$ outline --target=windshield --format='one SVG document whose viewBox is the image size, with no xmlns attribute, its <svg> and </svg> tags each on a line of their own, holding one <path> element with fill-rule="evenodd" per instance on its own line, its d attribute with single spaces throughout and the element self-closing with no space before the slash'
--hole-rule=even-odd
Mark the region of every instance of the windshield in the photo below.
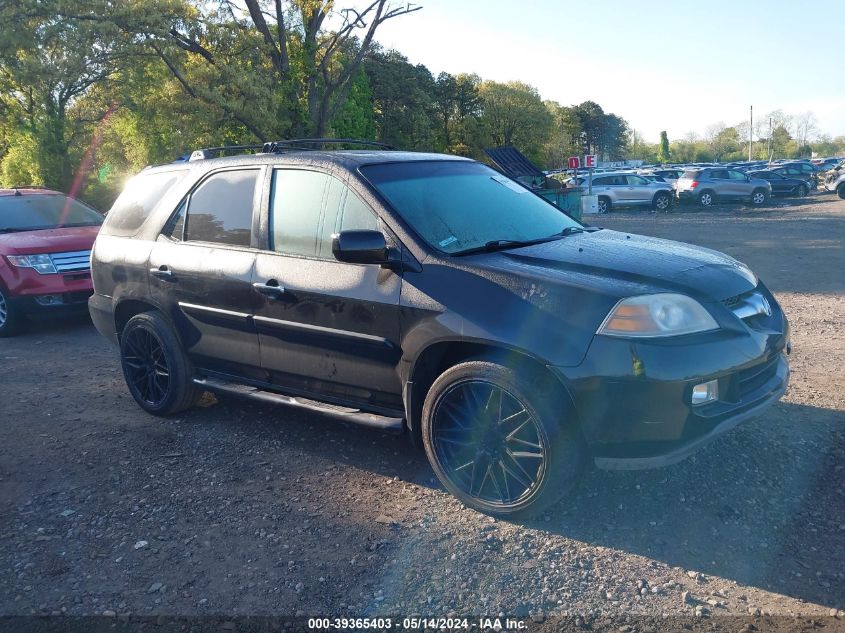
<svg viewBox="0 0 845 633">
<path fill-rule="evenodd" d="M 0 232 L 50 229 L 61 227 L 99 226 L 103 220 L 102 216 L 91 208 L 76 200 L 60 194 L 25 194 L 0 197 Z"/>
<path fill-rule="evenodd" d="M 456 253 L 498 241 L 534 241 L 560 233 L 568 227 L 581 226 L 555 206 L 513 181 L 481 163 L 459 161 L 423 161 L 362 166 L 361 172 L 425 241 L 434 248 L 449 253 Z"/>
</svg>

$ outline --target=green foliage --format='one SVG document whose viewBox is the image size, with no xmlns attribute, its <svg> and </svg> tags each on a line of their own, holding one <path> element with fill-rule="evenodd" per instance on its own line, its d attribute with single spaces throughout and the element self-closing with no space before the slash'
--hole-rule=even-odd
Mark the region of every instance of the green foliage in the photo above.
<svg viewBox="0 0 845 633">
<path fill-rule="evenodd" d="M 664 164 L 669 162 L 671 156 L 670 145 L 666 131 L 660 131 L 660 137 L 659 148 L 657 154 L 657 162 Z"/>
<path fill-rule="evenodd" d="M 373 107 L 373 93 L 366 73 L 362 68 L 353 82 L 347 99 L 331 123 L 332 135 L 339 138 L 353 138 L 371 140 L 376 140 L 376 125 Z"/>
<path fill-rule="evenodd" d="M 503 84 L 486 80 L 479 85 L 479 94 L 483 108 L 481 122 L 493 145 L 497 146 L 514 145 L 534 161 L 543 162 L 543 146 L 552 128 L 553 118 L 540 98 L 536 88 L 520 82 L 514 81 Z"/>
<path fill-rule="evenodd" d="M 39 169 L 39 164 L 32 159 L 37 153 L 37 140 L 31 132 L 19 132 L 6 139 L 9 146 L 8 150 L 0 164 L 0 187 L 11 187 L 25 185 L 44 185 L 44 180 Z"/>
</svg>

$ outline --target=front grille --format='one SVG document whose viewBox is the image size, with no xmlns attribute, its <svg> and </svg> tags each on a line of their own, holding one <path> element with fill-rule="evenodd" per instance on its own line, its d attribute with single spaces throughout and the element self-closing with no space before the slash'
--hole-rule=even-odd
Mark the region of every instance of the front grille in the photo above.
<svg viewBox="0 0 845 633">
<path fill-rule="evenodd" d="M 776 355 L 764 362 L 741 371 L 738 374 L 740 397 L 743 398 L 748 394 L 758 389 L 776 375 L 780 356 Z"/>
<path fill-rule="evenodd" d="M 71 272 L 71 271 L 88 270 L 90 266 L 90 250 L 56 253 L 49 254 L 58 273 Z"/>
</svg>

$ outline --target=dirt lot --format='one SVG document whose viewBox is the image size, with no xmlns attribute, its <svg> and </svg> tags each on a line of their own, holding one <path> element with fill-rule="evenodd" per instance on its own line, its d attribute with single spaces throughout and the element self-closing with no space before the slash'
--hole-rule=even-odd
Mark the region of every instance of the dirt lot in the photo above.
<svg viewBox="0 0 845 633">
<path fill-rule="evenodd" d="M 116 352 L 85 320 L 32 326 L 25 335 L 0 343 L 0 615 L 43 613 L 330 615 L 463 615 L 576 616 L 587 626 L 606 615 L 691 615 L 750 614 L 777 615 L 830 616 L 845 604 L 845 200 L 819 194 L 800 203 L 780 204 L 769 210 L 731 208 L 668 214 L 615 213 L 594 222 L 606 227 L 687 241 L 722 250 L 749 264 L 770 286 L 784 306 L 793 327 L 792 383 L 782 403 L 679 465 L 642 473 L 589 471 L 573 496 L 531 525 L 496 521 L 464 508 L 437 485 L 425 459 L 406 440 L 305 413 L 222 399 L 168 421 L 147 416 L 134 405 L 123 383 Z M 815 622 L 830 631 L 843 621 L 824 617 Z"/>
</svg>

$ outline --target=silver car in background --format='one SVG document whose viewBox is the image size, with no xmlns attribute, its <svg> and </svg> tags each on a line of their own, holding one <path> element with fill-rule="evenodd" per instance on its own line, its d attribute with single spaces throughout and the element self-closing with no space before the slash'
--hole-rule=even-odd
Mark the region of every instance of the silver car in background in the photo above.
<svg viewBox="0 0 845 633">
<path fill-rule="evenodd" d="M 721 167 L 710 167 L 688 170 L 678 180 L 675 187 L 679 200 L 684 200 L 696 202 L 702 206 L 708 207 L 718 201 L 732 200 L 749 202 L 755 206 L 760 206 L 766 203 L 771 196 L 771 186 L 768 181 L 750 177 L 740 171 Z"/>
<path fill-rule="evenodd" d="M 673 192 L 671 184 L 663 182 L 652 182 L 639 175 L 628 172 L 607 173 L 595 174 L 592 180 L 592 194 L 598 196 L 598 213 L 607 213 L 614 207 L 637 206 L 646 206 L 651 208 L 655 211 L 668 212 L 671 208 L 673 200 Z M 579 177 L 578 185 L 583 191 L 587 191 L 588 185 L 586 178 Z"/>
</svg>

